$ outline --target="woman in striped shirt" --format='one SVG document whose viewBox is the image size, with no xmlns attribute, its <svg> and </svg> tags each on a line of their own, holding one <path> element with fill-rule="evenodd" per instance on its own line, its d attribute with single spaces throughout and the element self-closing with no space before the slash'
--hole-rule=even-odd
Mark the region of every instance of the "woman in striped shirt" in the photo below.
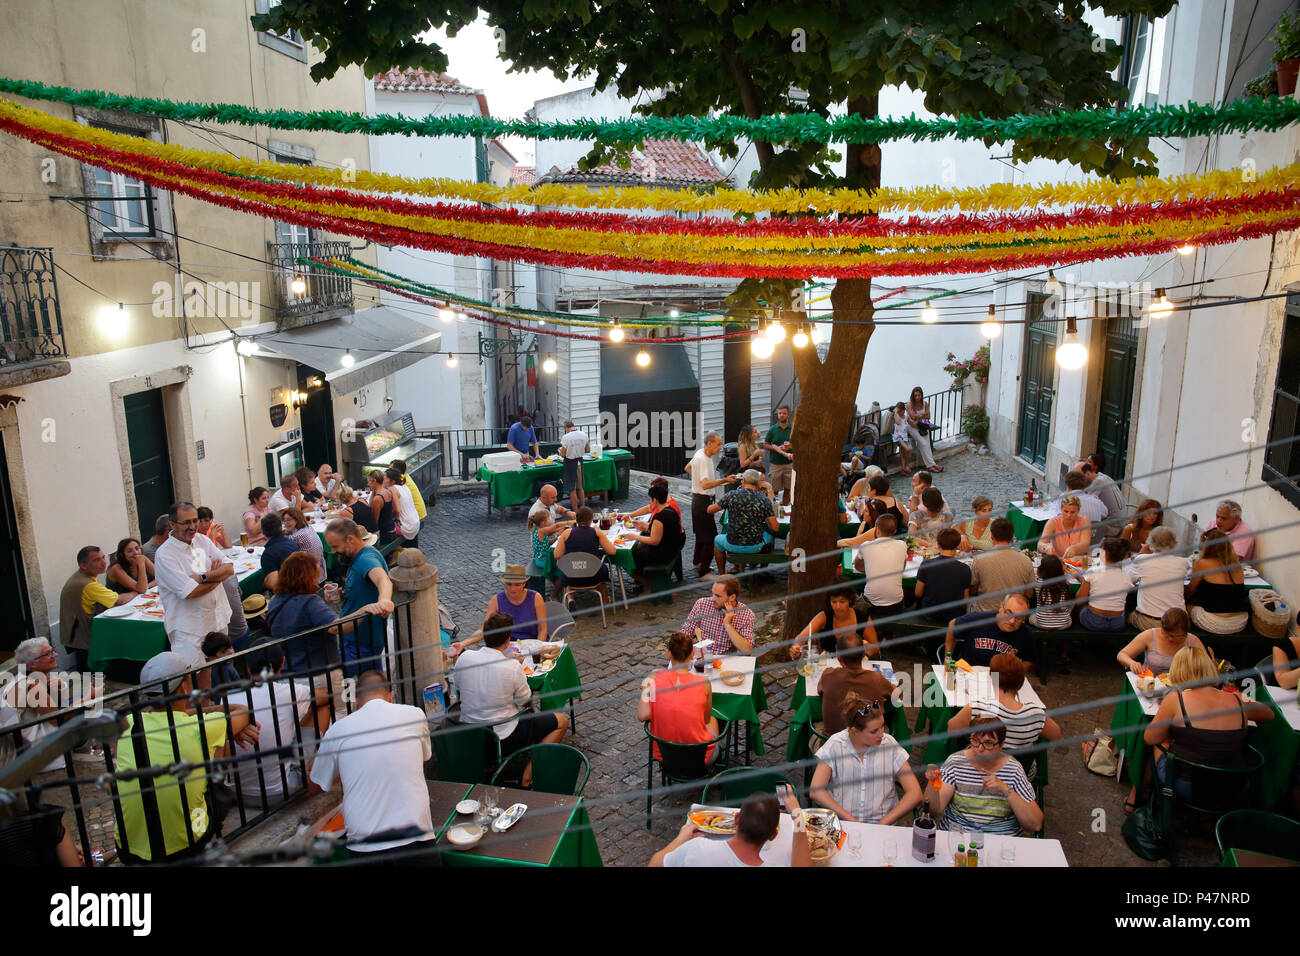
<svg viewBox="0 0 1300 956">
<path fill-rule="evenodd" d="M 990 670 L 997 692 L 996 700 L 979 700 L 967 705 L 949 720 L 949 731 L 963 730 L 976 720 L 997 720 L 1005 729 L 1005 750 L 1025 763 L 1029 762 L 1028 774 L 1031 780 L 1036 774 L 1036 762 L 1026 753 L 1040 738 L 1050 741 L 1060 740 L 1062 733 L 1059 725 L 1048 716 L 1041 701 L 1025 702 L 1020 699 L 1020 693 L 1025 683 L 1028 665 L 1013 654 L 997 654 L 990 661 Z"/>
<path fill-rule="evenodd" d="M 948 830 L 977 829 L 988 832 L 1018 835 L 1024 832 L 1037 832 L 1043 826 L 1043 814 L 1036 802 L 1033 788 L 1020 762 L 1002 750 L 1007 731 L 999 721 L 981 720 L 971 724 L 970 746 L 948 758 L 941 768 L 939 787 L 926 790 L 928 803 L 941 828 Z"/>
</svg>

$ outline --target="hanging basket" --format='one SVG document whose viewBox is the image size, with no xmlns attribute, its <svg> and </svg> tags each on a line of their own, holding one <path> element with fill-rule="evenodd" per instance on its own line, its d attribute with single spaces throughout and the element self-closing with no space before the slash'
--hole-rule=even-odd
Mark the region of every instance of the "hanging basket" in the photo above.
<svg viewBox="0 0 1300 956">
<path fill-rule="evenodd" d="M 1274 590 L 1261 588 L 1248 591 L 1251 608 L 1253 628 L 1261 635 L 1271 639 L 1281 639 L 1286 637 L 1291 618 L 1290 609 L 1279 593 Z"/>
</svg>

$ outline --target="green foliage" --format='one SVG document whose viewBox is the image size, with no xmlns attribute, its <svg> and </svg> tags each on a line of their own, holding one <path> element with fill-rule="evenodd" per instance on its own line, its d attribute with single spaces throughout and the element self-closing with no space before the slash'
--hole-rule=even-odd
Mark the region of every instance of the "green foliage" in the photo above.
<svg viewBox="0 0 1300 956">
<path fill-rule="evenodd" d="M 1276 96 L 1278 92 L 1278 87 L 1276 71 L 1271 69 L 1266 73 L 1262 74 L 1249 81 L 1243 88 L 1243 96 L 1248 97 L 1265 97 Z"/>
<path fill-rule="evenodd" d="M 1283 12 L 1279 19 L 1278 28 L 1273 37 L 1275 48 L 1272 61 L 1279 62 L 1300 58 L 1300 16 L 1293 16 Z"/>
<path fill-rule="evenodd" d="M 975 444 L 986 444 L 990 427 L 990 419 L 984 405 L 970 404 L 964 407 L 961 418 L 961 429 Z"/>
</svg>

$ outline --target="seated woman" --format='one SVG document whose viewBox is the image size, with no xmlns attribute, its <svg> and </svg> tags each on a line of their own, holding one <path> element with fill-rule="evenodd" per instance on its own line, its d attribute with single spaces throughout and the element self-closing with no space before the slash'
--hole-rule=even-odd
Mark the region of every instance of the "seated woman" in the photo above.
<svg viewBox="0 0 1300 956">
<path fill-rule="evenodd" d="M 550 534 L 545 529 L 552 527 L 552 534 L 558 533 L 550 523 L 550 516 L 548 510 L 529 511 L 526 521 L 526 528 L 530 537 L 532 569 L 531 574 L 542 576 L 541 569 L 547 567 L 551 558 Z M 557 582 L 561 579 L 558 568 L 553 567 L 548 576 L 552 582 Z"/>
<path fill-rule="evenodd" d="M 1274 667 L 1273 672 L 1264 674 L 1268 684 L 1294 690 L 1300 683 L 1300 633 L 1293 628 L 1291 632 L 1286 638 L 1274 640 L 1271 654 Z"/>
<path fill-rule="evenodd" d="M 554 557 L 557 562 L 566 554 L 583 554 L 612 557 L 616 552 L 615 546 L 599 528 L 591 527 L 594 514 L 590 507 L 582 506 L 575 512 L 576 525 L 565 528 L 560 534 L 554 550 Z M 598 586 L 604 601 L 610 602 L 606 584 L 609 579 L 609 568 L 607 563 L 601 565 L 597 574 L 590 577 L 570 578 L 560 572 L 565 587 L 575 586 L 579 587 Z"/>
<path fill-rule="evenodd" d="M 990 528 L 992 522 L 993 500 L 981 495 L 975 497 L 972 502 L 972 509 L 975 517 L 957 526 L 962 535 L 960 550 L 967 551 L 982 551 L 992 549 L 994 545 L 991 537 Z"/>
<path fill-rule="evenodd" d="M 1037 547 L 1038 551 L 1064 558 L 1087 554 L 1090 545 L 1092 532 L 1090 520 L 1080 515 L 1080 503 L 1077 496 L 1068 494 L 1060 499 L 1061 514 L 1048 520 L 1039 539 Z"/>
<path fill-rule="evenodd" d="M 318 585 L 323 584 L 327 575 L 326 563 L 320 536 L 312 529 L 308 520 L 299 508 L 288 508 L 281 512 L 284 533 L 295 542 L 297 550 L 309 553 L 318 563 Z"/>
<path fill-rule="evenodd" d="M 890 825 L 900 820 L 910 820 L 912 809 L 922 801 L 922 790 L 909 764 L 908 752 L 885 730 L 885 710 L 881 703 L 851 693 L 846 696 L 842 709 L 846 729 L 833 734 L 817 752 L 817 762 L 809 793 L 811 800 L 835 813 L 842 820 Z M 899 799 L 895 786 L 896 781 L 903 788 L 903 798 Z"/>
<path fill-rule="evenodd" d="M 848 497 L 851 499 L 858 499 L 868 496 L 869 481 L 876 476 L 884 476 L 884 470 L 875 465 L 867 465 L 864 469 L 862 475 L 852 486 Z"/>
<path fill-rule="evenodd" d="M 803 653 L 805 644 L 815 633 L 821 650 L 831 653 L 835 651 L 838 635 L 846 633 L 858 634 L 867 654 L 873 657 L 879 654 L 877 633 L 866 610 L 859 610 L 855 603 L 856 592 L 852 586 L 846 584 L 837 586 L 826 593 L 826 606 L 815 615 L 790 648 L 789 655 L 793 660 Z"/>
<path fill-rule="evenodd" d="M 1218 635 L 1237 634 L 1245 628 L 1250 618 L 1250 604 L 1244 584 L 1244 572 L 1227 534 L 1214 527 L 1202 535 L 1200 557 L 1193 566 L 1190 582 L 1185 588 L 1186 601 L 1192 622 L 1199 628 Z"/>
<path fill-rule="evenodd" d="M 645 679 L 637 711 L 638 720 L 649 722 L 650 733 L 665 741 L 688 744 L 712 741 L 718 734 L 717 720 L 712 714 L 712 692 L 709 680 L 690 671 L 695 642 L 689 634 L 678 633 L 670 636 L 667 645 L 669 667 Z M 711 745 L 706 752 L 706 761 L 711 762 L 715 757 L 716 745 Z M 655 759 L 661 759 L 659 747 L 654 744 Z"/>
<path fill-rule="evenodd" d="M 646 567 L 671 565 L 679 558 L 685 538 L 679 513 L 666 505 L 669 498 L 667 486 L 652 485 L 649 489 L 651 516 L 647 534 L 630 534 L 631 539 L 636 542 L 632 554 L 635 569 L 634 575 L 643 589 L 649 590 L 650 583 L 645 571 Z"/>
<path fill-rule="evenodd" d="M 1150 549 L 1147 545 L 1147 540 L 1152 530 L 1163 525 L 1163 512 L 1161 503 L 1153 499 L 1145 499 L 1139 504 L 1137 512 L 1121 531 L 1121 537 L 1130 541 L 1132 553 L 1149 553 Z"/>
<path fill-rule="evenodd" d="M 1218 668 L 1202 648 L 1184 647 L 1175 654 L 1169 672 L 1173 693 L 1166 694 L 1155 716 L 1144 732 L 1144 740 L 1156 753 L 1155 770 L 1161 784 L 1168 778 L 1168 753 L 1198 763 L 1227 768 L 1238 765 L 1244 756 L 1247 743 L 1248 721 L 1264 722 L 1273 720 L 1274 712 L 1269 705 L 1243 702 L 1241 695 L 1218 689 Z M 1192 780 L 1184 774 L 1177 782 L 1176 793 L 1184 799 L 1190 799 Z M 1126 809 L 1135 804 L 1137 793 L 1133 791 Z"/>
<path fill-rule="evenodd" d="M 106 583 L 109 588 L 118 593 L 143 593 L 155 585 L 155 573 L 153 563 L 144 555 L 140 541 L 134 538 L 126 538 L 118 542 L 113 562 L 109 566 L 106 576 Z"/>
<path fill-rule="evenodd" d="M 1021 762 L 1003 751 L 1007 731 L 1000 721 L 983 719 L 971 722 L 969 747 L 950 756 L 940 768 L 939 785 L 926 790 L 929 807 L 943 830 L 973 830 L 1014 835 L 1041 830 L 1044 816 L 1036 801 L 1035 793 Z"/>
<path fill-rule="evenodd" d="M 1090 569 L 1086 574 L 1077 595 L 1080 606 L 1079 620 L 1083 627 L 1091 631 L 1111 632 L 1123 630 L 1127 624 L 1125 617 L 1125 600 L 1133 582 L 1120 566 L 1127 556 L 1129 543 L 1121 538 L 1107 537 L 1102 543 L 1104 562 L 1100 569 Z"/>
<path fill-rule="evenodd" d="M 1199 638 L 1189 632 L 1190 619 L 1186 611 L 1175 608 L 1164 612 L 1159 627 L 1142 631 L 1117 654 L 1117 661 L 1140 677 L 1146 669 L 1155 674 L 1169 673 L 1173 659 L 1179 651 L 1186 647 L 1205 648 Z"/>
<path fill-rule="evenodd" d="M 219 549 L 228 549 L 232 546 L 223 525 L 214 520 L 214 513 L 212 509 L 201 505 L 197 508 L 198 526 L 198 532 L 208 536 Z"/>
<path fill-rule="evenodd" d="M 1038 583 L 1035 589 L 1036 608 L 1030 617 L 1030 625 L 1037 629 L 1056 630 L 1068 629 L 1072 623 L 1071 605 L 1072 595 L 1065 579 L 1064 567 L 1059 557 L 1052 554 L 1043 554 L 1037 572 Z"/>
<path fill-rule="evenodd" d="M 247 547 L 265 546 L 267 539 L 261 528 L 261 518 L 269 513 L 270 492 L 266 487 L 258 486 L 250 490 L 248 494 L 249 506 L 241 516 L 244 527 L 244 534 L 247 534 Z"/>
<path fill-rule="evenodd" d="M 634 522 L 644 529 L 648 527 L 649 518 L 653 513 L 652 504 L 647 504 L 632 512 L 628 513 L 623 517 L 630 519 L 638 519 L 646 516 L 646 520 Z M 652 479 L 649 487 L 662 487 L 667 494 L 669 490 L 669 483 L 667 478 L 661 476 Z M 681 514 L 680 507 L 669 492 L 666 505 L 676 512 L 680 520 Z"/>
<path fill-rule="evenodd" d="M 337 629 L 317 630 L 337 621 L 338 615 L 318 594 L 318 567 L 314 558 L 305 552 L 297 551 L 285 558 L 279 569 L 271 602 L 267 610 L 266 619 L 272 638 L 278 639 L 311 630 L 309 634 L 280 645 L 285 656 L 285 672 L 296 675 L 309 671 L 315 671 L 311 678 L 318 699 L 328 699 L 327 694 L 332 695 L 338 709 L 343 703 L 344 677 L 341 665 L 340 632 L 353 630 L 354 621 Z M 369 605 L 368 610 L 378 611 L 378 605 Z"/>
<path fill-rule="evenodd" d="M 993 701 L 980 700 L 966 706 L 950 719 L 948 726 L 950 731 L 963 730 L 975 721 L 990 719 L 999 721 L 1006 729 L 1004 750 L 1024 762 L 1033 759 L 1028 752 L 1040 738 L 1050 741 L 1060 740 L 1062 733 L 1059 725 L 1049 716 L 1041 703 L 1025 703 L 1019 697 L 1025 681 L 1029 666 L 1013 654 L 997 654 L 990 661 L 990 673 L 997 691 L 997 699 Z M 1036 775 L 1037 761 L 1031 763 L 1030 780 Z"/>
<path fill-rule="evenodd" d="M 837 540 L 837 547 L 856 547 L 860 544 L 876 538 L 875 525 L 881 515 L 888 513 L 888 508 L 881 499 L 867 499 L 863 504 L 863 511 L 862 520 L 856 535 L 850 538 Z"/>
</svg>

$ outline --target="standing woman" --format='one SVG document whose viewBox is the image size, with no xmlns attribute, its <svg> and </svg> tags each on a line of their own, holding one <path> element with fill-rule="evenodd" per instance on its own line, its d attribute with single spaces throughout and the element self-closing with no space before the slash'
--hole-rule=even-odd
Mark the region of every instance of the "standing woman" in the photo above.
<svg viewBox="0 0 1300 956">
<path fill-rule="evenodd" d="M 943 468 L 935 463 L 931 449 L 929 437 L 921 433 L 918 426 L 923 422 L 931 422 L 930 407 L 920 386 L 915 386 L 912 391 L 906 409 L 907 434 L 912 440 L 927 470 L 934 472 L 942 472 Z"/>
<path fill-rule="evenodd" d="M 261 518 L 270 512 L 270 493 L 267 488 L 259 486 L 251 489 L 248 495 L 250 506 L 242 515 L 243 525 L 248 537 L 248 547 L 264 546 L 267 539 L 261 528 Z"/>
<path fill-rule="evenodd" d="M 1244 584 L 1244 573 L 1228 535 L 1214 527 L 1203 534 L 1201 540 L 1201 555 L 1193 567 L 1190 582 L 1185 588 L 1187 608 L 1193 622 L 1197 627 L 1214 634 L 1224 635 L 1240 633 L 1250 619 L 1250 604 Z"/>
<path fill-rule="evenodd" d="M 859 611 L 855 604 L 855 592 L 852 586 L 845 584 L 836 587 L 828 592 L 825 607 L 814 616 L 789 650 L 790 659 L 798 658 L 803 650 L 804 642 L 812 639 L 815 634 L 821 650 L 834 653 L 838 636 L 851 632 L 859 635 L 863 649 L 869 657 L 879 656 L 878 637 L 867 611 Z"/>
<path fill-rule="evenodd" d="M 380 546 L 397 540 L 398 534 L 395 523 L 396 506 L 392 489 L 385 486 L 385 472 L 375 468 L 367 474 L 367 482 L 371 493 L 370 502 L 371 511 L 378 528 Z"/>
<path fill-rule="evenodd" d="M 740 472 L 750 468 L 762 469 L 763 451 L 759 443 L 759 435 L 757 427 L 753 425 L 747 425 L 740 430 L 737 443 L 737 450 Z"/>
</svg>

